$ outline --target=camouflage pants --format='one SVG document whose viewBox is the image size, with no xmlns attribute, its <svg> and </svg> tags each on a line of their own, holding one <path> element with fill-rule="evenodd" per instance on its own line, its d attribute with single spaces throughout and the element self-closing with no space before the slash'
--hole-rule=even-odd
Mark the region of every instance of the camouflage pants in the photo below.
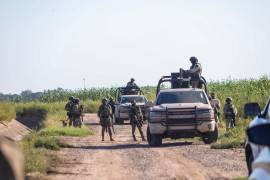
<svg viewBox="0 0 270 180">
<path fill-rule="evenodd" d="M 100 119 L 100 124 L 102 127 L 101 136 L 102 134 L 102 139 L 104 140 L 105 131 L 108 132 L 109 135 L 112 140 L 112 128 L 111 130 L 112 123 L 110 117 L 104 117 Z"/>
<path fill-rule="evenodd" d="M 142 126 L 141 126 L 133 121 L 131 121 L 132 130 L 132 134 L 134 141 L 136 141 L 135 130 L 136 132 L 136 127 L 137 127 L 141 136 L 142 140 L 145 140 L 144 135 L 142 130 Z"/>
<path fill-rule="evenodd" d="M 109 131 L 108 132 L 109 135 L 111 139 L 112 137 L 112 131 L 111 127 L 108 127 L 102 126 L 102 134 L 101 132 L 102 136 L 102 139 L 104 139 L 105 131 Z"/>
<path fill-rule="evenodd" d="M 227 118 L 225 119 L 226 123 L 226 130 L 231 129 L 229 128 L 234 128 L 235 126 L 235 120 L 232 118 Z"/>
</svg>

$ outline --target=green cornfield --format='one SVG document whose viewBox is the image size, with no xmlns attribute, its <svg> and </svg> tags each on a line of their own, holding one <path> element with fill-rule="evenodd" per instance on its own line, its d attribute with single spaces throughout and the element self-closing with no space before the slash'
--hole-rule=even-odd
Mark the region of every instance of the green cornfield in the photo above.
<svg viewBox="0 0 270 180">
<path fill-rule="evenodd" d="M 30 102 L 20 102 L 16 103 L 6 102 L 0 102 L 0 121 L 9 120 L 15 117 L 15 111 L 17 108 L 17 112 L 20 108 L 27 107 L 33 107 L 37 106 L 45 109 L 48 113 L 48 118 L 55 119 L 57 120 L 66 118 L 66 113 L 64 109 L 65 104 L 67 101 L 69 96 L 73 96 L 79 98 L 81 102 L 85 107 L 85 112 L 90 112 L 92 113 L 97 112 L 98 107 L 100 104 L 100 100 L 105 97 L 115 97 L 116 88 L 94 88 L 83 90 L 76 90 L 74 91 L 61 89 L 44 91 L 38 100 Z M 265 76 L 258 79 L 230 80 L 218 81 L 209 82 L 208 88 L 210 92 L 215 92 L 223 105 L 224 105 L 226 97 L 232 97 L 234 103 L 238 110 L 238 115 L 239 117 L 243 116 L 243 108 L 245 103 L 250 102 L 257 102 L 261 105 L 262 109 L 270 96 L 270 81 L 269 77 Z M 141 87 L 144 94 L 148 99 L 153 101 L 155 99 L 156 87 L 152 86 Z"/>
</svg>

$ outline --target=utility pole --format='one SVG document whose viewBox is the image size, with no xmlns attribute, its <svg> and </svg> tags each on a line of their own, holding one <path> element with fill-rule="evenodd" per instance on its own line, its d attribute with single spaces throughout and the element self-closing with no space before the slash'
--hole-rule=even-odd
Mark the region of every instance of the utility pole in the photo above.
<svg viewBox="0 0 270 180">
<path fill-rule="evenodd" d="M 83 82 L 84 90 L 86 90 L 86 82 L 85 84 L 86 80 L 87 79 L 83 78 Z"/>
</svg>

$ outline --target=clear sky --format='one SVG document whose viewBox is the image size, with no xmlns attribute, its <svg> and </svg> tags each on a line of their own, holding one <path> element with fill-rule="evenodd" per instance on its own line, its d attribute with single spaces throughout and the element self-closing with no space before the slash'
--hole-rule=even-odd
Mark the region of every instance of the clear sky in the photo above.
<svg viewBox="0 0 270 180">
<path fill-rule="evenodd" d="M 188 69 L 190 65 L 189 56 L 197 56 L 203 67 L 203 74 L 207 79 L 220 80 L 230 77 L 235 78 L 256 78 L 266 74 L 270 75 L 270 0 L 167 0 L 52 0 L 0 0 L 0 92 L 9 93 L 18 93 L 23 90 L 28 89 L 39 91 L 60 87 L 70 89 L 78 89 L 83 87 L 83 78 L 86 78 L 86 87 L 108 87 L 126 84 L 130 77 L 134 77 L 138 85 L 155 85 L 161 76 L 169 74 L 173 71 L 177 71 L 181 67 Z"/>
</svg>

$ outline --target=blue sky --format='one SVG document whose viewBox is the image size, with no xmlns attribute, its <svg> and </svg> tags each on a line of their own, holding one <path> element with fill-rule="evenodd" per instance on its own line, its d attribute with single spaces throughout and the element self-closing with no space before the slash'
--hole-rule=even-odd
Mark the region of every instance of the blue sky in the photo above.
<svg viewBox="0 0 270 180">
<path fill-rule="evenodd" d="M 190 67 L 189 56 L 197 56 L 203 67 L 203 75 L 209 80 L 221 80 L 229 77 L 236 78 L 256 78 L 269 73 L 270 62 L 269 58 L 270 46 L 270 1 L 264 0 L 257 1 L 251 0 L 162 0 L 116 0 L 112 1 L 106 0 L 28 0 L 0 0 L 0 61 L 1 65 L 0 78 L 0 92 L 9 93 L 18 93 L 23 90 L 28 89 L 38 91 L 60 87 L 70 89 L 83 88 L 83 78 L 86 78 L 86 87 L 106 87 L 124 85 L 133 76 L 139 85 L 155 85 L 161 76 L 177 70 L 181 67 L 186 69 Z"/>
</svg>

